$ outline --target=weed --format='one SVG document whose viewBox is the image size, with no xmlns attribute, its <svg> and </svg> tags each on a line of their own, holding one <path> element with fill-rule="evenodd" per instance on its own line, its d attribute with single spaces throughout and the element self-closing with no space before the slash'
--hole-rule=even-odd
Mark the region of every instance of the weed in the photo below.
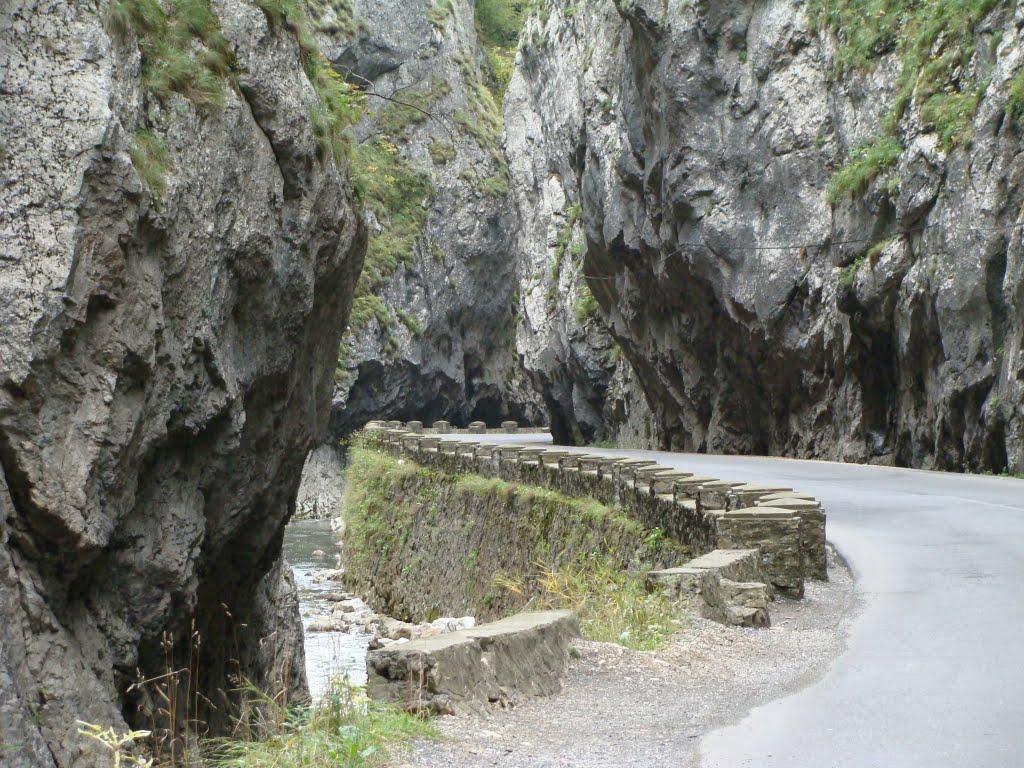
<svg viewBox="0 0 1024 768">
<path fill-rule="evenodd" d="M 360 690 L 343 680 L 335 682 L 316 705 L 290 708 L 250 686 L 247 690 L 256 702 L 257 723 L 241 738 L 210 741 L 207 768 L 315 768 L 326 765 L 343 765 L 352 768 L 366 768 L 390 764 L 389 748 L 407 743 L 414 739 L 437 738 L 437 731 L 430 722 L 390 705 L 368 699 Z"/>
<path fill-rule="evenodd" d="M 895 237 L 891 237 L 882 240 L 872 245 L 866 252 L 864 257 L 872 269 L 876 266 L 879 259 L 889 245 L 895 241 Z"/>
<path fill-rule="evenodd" d="M 502 165 L 496 172 L 482 180 L 479 185 L 480 191 L 489 196 L 497 199 L 504 198 L 509 193 L 509 179 L 507 169 Z"/>
<path fill-rule="evenodd" d="M 428 149 L 432 162 L 436 165 L 444 165 L 455 159 L 456 153 L 453 143 L 449 140 L 436 139 L 431 141 Z"/>
<path fill-rule="evenodd" d="M 113 768 L 119 768 L 122 764 L 128 766 L 137 766 L 141 768 L 152 768 L 153 758 L 142 758 L 133 754 L 129 750 L 136 741 L 145 740 L 152 734 L 148 731 L 136 731 L 132 730 L 119 734 L 111 727 L 103 730 L 102 726 L 91 724 L 80 720 L 75 722 L 80 726 L 77 733 L 99 743 L 110 752 Z"/>
<path fill-rule="evenodd" d="M 162 197 L 166 193 L 168 165 L 168 149 L 165 141 L 154 133 L 146 130 L 136 132 L 133 142 L 128 149 L 132 164 L 158 203 Z"/>
<path fill-rule="evenodd" d="M 1024 69 L 1015 75 L 1008 83 L 1008 96 L 1006 104 L 1006 111 L 1008 115 L 1019 120 L 1024 117 Z"/>
<path fill-rule="evenodd" d="M 356 194 L 364 206 L 374 214 L 384 230 L 370 238 L 363 274 L 357 286 L 357 297 L 365 296 L 381 286 L 399 264 L 411 263 L 414 243 L 421 235 L 428 213 L 422 202 L 433 194 L 433 186 L 426 174 L 415 168 L 399 154 L 397 147 L 382 137 L 375 141 L 358 146 L 353 153 L 351 169 Z"/>
<path fill-rule="evenodd" d="M 573 314 L 577 322 L 581 325 L 585 325 L 591 321 L 600 319 L 600 307 L 596 299 L 588 286 L 585 285 L 581 288 L 579 297 L 573 306 Z"/>
<path fill-rule="evenodd" d="M 839 69 L 870 70 L 881 56 L 894 52 L 901 65 L 894 96 L 884 121 L 885 141 L 895 142 L 900 122 L 911 103 L 920 105 L 922 119 L 936 132 L 945 151 L 967 143 L 970 138 L 972 121 L 986 84 L 984 78 L 967 75 L 974 52 L 977 29 L 985 17 L 1000 6 L 1009 6 L 1005 0 L 808 0 L 807 11 L 813 27 L 832 31 L 837 39 L 836 62 Z M 848 191 L 856 195 L 865 189 L 867 183 L 858 178 L 852 183 L 838 178 L 848 171 L 843 167 L 829 186 L 830 203 Z M 844 186 L 846 190 L 835 194 L 836 188 Z M 856 156 L 851 163 L 858 165 Z"/>
<path fill-rule="evenodd" d="M 839 281 L 842 286 L 849 288 L 853 286 L 856 280 L 856 275 L 867 259 L 865 257 L 861 257 L 840 269 L 839 277 Z"/>
<path fill-rule="evenodd" d="M 406 311 L 401 309 L 397 309 L 396 314 L 400 322 L 417 338 L 421 337 L 423 333 L 423 328 L 419 320 Z"/>
<path fill-rule="evenodd" d="M 556 244 L 551 266 L 551 284 L 548 291 L 549 302 L 554 302 L 560 280 L 563 260 L 572 239 L 573 229 L 582 216 L 582 208 L 578 202 L 567 207 L 564 213 L 565 222 Z"/>
<path fill-rule="evenodd" d="M 832 206 L 846 195 L 863 193 L 875 178 L 885 171 L 893 167 L 901 156 L 903 149 L 899 141 L 891 137 L 881 137 L 859 146 L 851 152 L 851 158 L 833 177 L 829 183 L 826 193 L 826 201 Z"/>
<path fill-rule="evenodd" d="M 660 592 L 648 593 L 645 586 L 645 575 L 641 572 L 622 570 L 611 557 L 589 557 L 574 562 L 542 568 L 539 582 L 542 590 L 534 605 L 572 610 L 578 617 L 585 638 L 592 640 L 617 643 L 638 650 L 652 650 L 662 647 L 685 623 L 688 615 L 680 605 Z"/>
<path fill-rule="evenodd" d="M 437 0 L 428 12 L 428 19 L 432 26 L 439 30 L 443 31 L 446 26 L 448 19 L 454 17 L 454 6 L 452 0 Z"/>
<path fill-rule="evenodd" d="M 235 60 L 231 46 L 221 33 L 218 20 L 211 9 L 209 0 L 173 0 L 163 5 L 157 0 L 114 0 L 107 8 L 105 16 L 109 31 L 124 41 L 133 34 L 141 54 L 143 83 L 150 94 L 162 101 L 177 93 L 190 100 L 200 109 L 218 108 L 224 104 L 224 82 L 233 80 Z"/>
</svg>

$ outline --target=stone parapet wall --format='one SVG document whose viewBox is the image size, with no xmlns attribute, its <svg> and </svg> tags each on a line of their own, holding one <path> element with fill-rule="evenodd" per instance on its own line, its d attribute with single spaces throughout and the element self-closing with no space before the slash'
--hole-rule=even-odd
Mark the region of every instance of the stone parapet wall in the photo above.
<svg viewBox="0 0 1024 768">
<path fill-rule="evenodd" d="M 781 485 L 729 482 L 659 465 L 651 460 L 627 459 L 568 452 L 544 446 L 488 444 L 485 438 L 448 438 L 408 431 L 391 422 L 367 424 L 366 441 L 396 456 L 406 456 L 421 465 L 450 473 L 473 474 L 550 489 L 571 497 L 590 498 L 619 509 L 646 528 L 662 530 L 669 537 L 702 553 L 718 548 L 759 549 L 763 567 L 771 586 L 786 596 L 801 597 L 805 578 L 825 579 L 825 514 L 817 500 Z"/>
<path fill-rule="evenodd" d="M 618 570 L 676 565 L 693 557 L 693 550 L 664 535 L 654 535 L 623 511 L 590 498 L 576 498 L 540 485 L 480 476 L 463 457 L 421 449 L 399 449 L 396 442 L 395 454 L 361 448 L 350 451 L 344 515 L 346 525 L 342 542 L 346 585 L 378 611 L 408 622 L 430 621 L 438 617 L 470 614 L 485 622 L 522 609 L 532 598 L 544 596 L 543 572 L 598 557 Z"/>
<path fill-rule="evenodd" d="M 372 698 L 393 703 L 410 711 L 448 714 L 487 713 L 494 704 L 509 705 L 526 698 L 551 695 L 561 691 L 568 664 L 570 643 L 581 635 L 575 615 L 565 610 L 522 613 L 475 628 L 371 651 L 367 658 L 368 694 Z"/>
</svg>

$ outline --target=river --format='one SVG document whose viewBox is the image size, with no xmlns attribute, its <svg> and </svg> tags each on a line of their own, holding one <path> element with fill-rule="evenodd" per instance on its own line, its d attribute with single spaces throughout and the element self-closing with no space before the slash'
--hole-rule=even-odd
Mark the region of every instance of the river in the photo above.
<svg viewBox="0 0 1024 768">
<path fill-rule="evenodd" d="M 316 581 L 315 572 L 334 567 L 337 547 L 330 520 L 304 520 L 292 522 L 286 527 L 283 546 L 285 558 L 293 568 L 300 599 L 300 607 L 304 628 L 308 627 L 313 618 L 329 610 L 331 602 L 326 595 L 342 591 L 342 585 L 334 581 Z M 350 682 L 361 685 L 366 683 L 366 655 L 369 636 L 356 630 L 350 632 L 305 632 L 305 650 L 308 682 L 314 700 L 323 693 L 332 677 L 347 676 Z M 327 554 L 325 558 L 314 558 L 313 553 L 318 550 Z"/>
</svg>

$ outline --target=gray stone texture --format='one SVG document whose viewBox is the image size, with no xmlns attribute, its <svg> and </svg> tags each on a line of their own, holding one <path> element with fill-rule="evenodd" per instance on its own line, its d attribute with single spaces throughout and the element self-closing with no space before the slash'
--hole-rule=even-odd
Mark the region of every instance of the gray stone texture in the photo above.
<svg viewBox="0 0 1024 768">
<path fill-rule="evenodd" d="M 718 549 L 697 558 L 680 567 L 650 571 L 647 575 L 647 586 L 650 591 L 661 590 L 674 599 L 688 603 L 705 617 L 727 625 L 755 627 L 765 627 L 770 625 L 768 605 L 773 593 L 771 585 L 766 583 L 760 551 L 756 549 Z"/>
<path fill-rule="evenodd" d="M 450 0 L 439 27 L 430 22 L 436 3 L 423 0 L 351 0 L 355 25 L 350 31 L 324 32 L 319 36 L 326 56 L 353 81 L 366 77 L 375 93 L 417 103 L 417 94 L 429 89 L 445 95 L 427 101 L 431 119 L 412 119 L 384 138 L 397 148 L 397 157 L 428 177 L 434 192 L 421 202 L 428 215 L 421 237 L 416 240 L 408 263 L 401 263 L 376 293 L 393 320 L 384 328 L 374 319 L 367 327 L 345 337 L 349 350 L 335 394 L 331 423 L 332 436 L 342 437 L 372 418 L 444 419 L 461 426 L 473 418 L 497 424 L 504 418 L 540 424 L 541 405 L 515 355 L 516 261 L 510 255 L 515 217 L 506 195 L 485 193 L 480 185 L 484 179 L 503 178 L 501 146 L 483 146 L 455 115 L 467 115 L 475 125 L 490 119 L 476 105 L 485 91 L 480 61 L 485 55 L 477 37 L 472 0 Z M 367 102 L 371 113 L 356 128 L 357 141 L 373 141 L 380 129 L 376 112 L 395 109 L 395 103 L 373 97 Z M 436 162 L 431 147 L 441 145 L 450 158 Z M 413 327 L 400 319 L 399 313 L 416 320 Z M 369 223 L 372 232 L 381 225 L 372 216 Z"/>
<path fill-rule="evenodd" d="M 292 35 L 271 29 L 262 11 L 246 2 L 212 4 L 237 59 L 237 87 L 226 86 L 224 107 L 200 113 L 180 95 L 161 102 L 143 93 L 137 45 L 110 39 L 95 4 L 9 0 L 0 6 L 0 516 L 0 730 L 4 765 L 92 768 L 108 759 L 75 733 L 76 718 L 119 729 L 149 726 L 150 697 L 126 692 L 138 673 L 151 678 L 186 664 L 192 631 L 202 639 L 192 691 L 218 703 L 200 715 L 217 734 L 232 714 L 221 693 L 236 688 L 239 674 L 263 689 L 283 685 L 300 698 L 305 686 L 300 624 L 291 573 L 280 557 L 282 526 L 293 509 L 303 460 L 327 424 L 335 353 L 363 256 L 364 235 L 352 208 L 345 170 L 320 160 L 309 116 L 315 100 Z M 167 188 L 157 204 L 128 157 L 135 133 L 148 126 L 168 145 Z"/>
<path fill-rule="evenodd" d="M 757 507 L 726 512 L 717 518 L 717 546 L 723 549 L 757 549 L 761 551 L 763 569 L 773 587 L 786 596 L 796 598 L 803 597 L 805 572 L 804 557 L 801 534 L 801 519 L 796 513 L 783 510 L 768 512 Z"/>
<path fill-rule="evenodd" d="M 569 648 L 572 641 L 580 637 L 578 622 L 573 614 L 567 611 L 524 612 L 493 623 L 469 629 L 371 651 L 367 656 L 368 695 L 372 698 L 396 704 L 410 711 L 437 714 L 486 713 L 494 705 L 506 706 L 531 697 L 549 696 L 560 692 L 568 667 Z"/>
<path fill-rule="evenodd" d="M 545 399 L 556 441 L 624 430 L 624 403 L 651 418 L 646 437 L 657 447 L 710 452 L 775 454 L 961 470 L 1024 471 L 1024 273 L 1021 123 L 1006 116 L 1008 85 L 1024 64 L 1021 8 L 1002 2 L 980 28 L 963 74 L 986 82 L 971 127 L 971 141 L 947 153 L 915 100 L 899 130 L 905 149 L 890 178 L 881 173 L 863 194 L 826 204 L 825 186 L 857 145 L 881 134 L 900 68 L 893 53 L 882 53 L 874 72 L 837 71 L 836 42 L 828 31 L 812 31 L 801 0 L 593 1 L 532 17 L 524 30 L 521 54 L 505 103 L 505 143 L 520 220 L 516 249 L 520 262 L 519 354 Z M 577 323 L 573 312 L 585 284 L 598 302 L 600 319 Z M 607 384 L 624 367 L 625 398 Z M 874 243 L 883 243 L 873 264 L 862 258 Z M 556 246 L 566 226 L 572 235 L 569 249 Z M 888 232 L 912 231 L 885 244 Z"/>
</svg>

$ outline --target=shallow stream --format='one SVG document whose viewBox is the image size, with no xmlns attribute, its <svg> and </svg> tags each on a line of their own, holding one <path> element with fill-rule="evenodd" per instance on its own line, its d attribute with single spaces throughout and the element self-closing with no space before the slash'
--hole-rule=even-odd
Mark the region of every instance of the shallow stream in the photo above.
<svg viewBox="0 0 1024 768">
<path fill-rule="evenodd" d="M 313 618 L 329 610 L 333 602 L 326 596 L 343 591 L 340 582 L 316 579 L 316 572 L 336 568 L 336 535 L 329 520 L 303 520 L 293 522 L 286 526 L 283 545 L 285 558 L 293 569 L 299 593 L 303 627 L 307 627 Z M 326 689 L 331 678 L 346 675 L 350 682 L 361 685 L 366 681 L 365 661 L 369 636 L 356 630 L 350 632 L 305 632 L 305 647 L 307 674 L 311 693 L 316 698 Z M 326 554 L 322 558 L 312 555 L 318 550 Z"/>
</svg>

